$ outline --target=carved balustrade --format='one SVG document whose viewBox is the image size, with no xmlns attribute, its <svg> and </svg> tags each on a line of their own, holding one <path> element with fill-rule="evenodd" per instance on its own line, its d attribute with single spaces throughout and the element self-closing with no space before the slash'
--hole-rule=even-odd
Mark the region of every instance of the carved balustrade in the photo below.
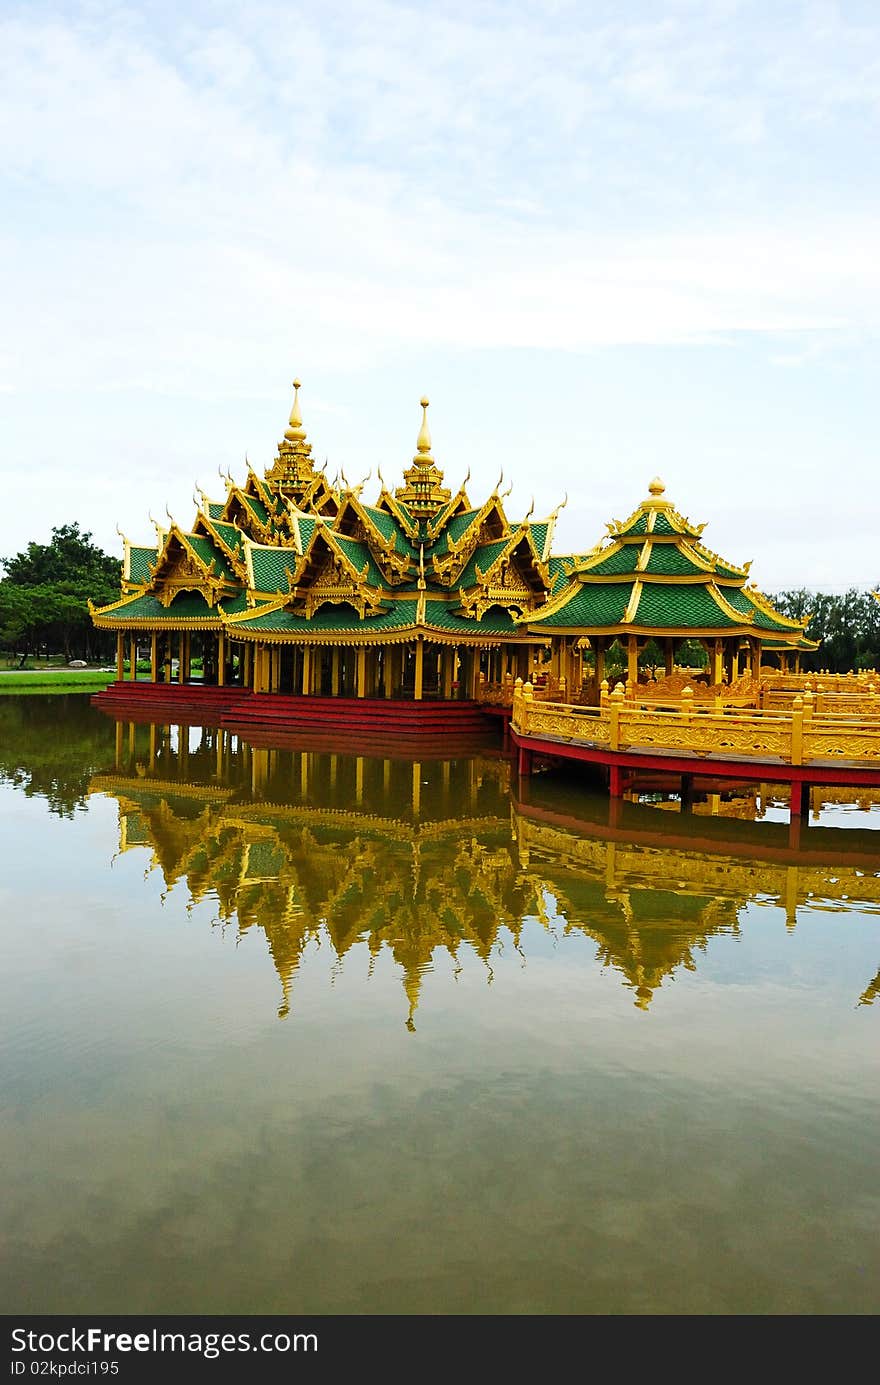
<svg viewBox="0 0 880 1385">
<path fill-rule="evenodd" d="M 584 707 L 567 703 L 536 700 L 532 686 L 516 680 L 511 725 L 517 734 L 620 750 L 670 751 L 699 757 L 753 757 L 766 762 L 799 765 L 818 760 L 880 764 L 880 719 L 868 720 L 819 716 L 814 710 L 811 694 L 796 697 L 790 712 L 712 710 L 700 708 L 685 688 L 681 708 L 646 707 L 628 702 L 621 687 L 605 698 L 599 707 Z"/>
</svg>

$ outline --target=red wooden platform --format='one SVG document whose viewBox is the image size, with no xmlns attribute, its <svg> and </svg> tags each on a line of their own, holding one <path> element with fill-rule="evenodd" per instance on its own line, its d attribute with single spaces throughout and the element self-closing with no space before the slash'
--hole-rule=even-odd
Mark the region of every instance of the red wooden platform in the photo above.
<svg viewBox="0 0 880 1385">
<path fill-rule="evenodd" d="M 840 761 L 813 761 L 800 765 L 791 765 L 776 758 L 705 756 L 672 752 L 613 751 L 605 747 L 531 736 L 525 737 L 510 729 L 509 736 L 517 750 L 517 769 L 521 778 L 530 775 L 534 759 L 589 763 L 607 768 L 610 795 L 616 798 L 626 791 L 628 775 L 635 771 L 650 771 L 677 778 L 689 787 L 695 779 L 707 776 L 713 779 L 786 784 L 791 787 L 791 812 L 805 811 L 804 804 L 810 786 L 880 787 L 880 765 Z"/>
<path fill-rule="evenodd" d="M 405 758 L 440 758 L 477 752 L 497 741 L 499 725 L 477 702 L 435 699 L 419 701 L 397 699 L 349 698 L 256 693 L 236 687 L 165 684 L 126 680 L 116 682 L 92 696 L 91 703 L 119 719 L 162 724 L 211 726 L 239 734 L 254 746 L 388 754 L 401 751 Z"/>
</svg>

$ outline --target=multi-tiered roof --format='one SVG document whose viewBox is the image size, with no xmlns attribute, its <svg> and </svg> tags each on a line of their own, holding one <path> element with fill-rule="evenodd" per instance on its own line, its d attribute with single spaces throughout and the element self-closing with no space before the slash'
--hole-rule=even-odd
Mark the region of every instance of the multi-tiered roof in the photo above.
<svg viewBox="0 0 880 1385">
<path fill-rule="evenodd" d="M 92 611 L 96 624 L 115 627 L 224 629 L 235 638 L 274 642 L 360 643 L 405 641 L 417 635 L 437 643 L 524 641 L 528 637 L 516 618 L 540 609 L 554 585 L 549 556 L 555 514 L 541 520 L 509 520 L 497 488 L 481 506 L 472 506 L 464 485 L 452 494 L 432 456 L 425 398 L 415 455 L 400 487 L 392 491 L 383 484 L 373 504 L 362 499 L 363 486 L 333 485 L 313 463 L 300 412 L 298 380 L 294 382 L 294 405 L 276 460 L 261 478 L 251 467 L 242 486 L 227 476 L 225 501 L 201 496 L 191 529 L 157 526 L 156 546 L 125 544 L 122 600 Z"/>
<path fill-rule="evenodd" d="M 696 527 L 665 498 L 664 483 L 656 477 L 649 485 L 649 494 L 626 520 L 608 523 L 608 535 L 587 553 L 564 561 L 564 576 L 551 599 L 537 615 L 522 617 L 531 631 L 549 634 L 692 638 L 725 637 L 739 635 L 794 644 L 803 639 L 803 623 L 782 615 L 756 586 L 748 582 L 750 563 L 740 566 L 729 563 L 702 543 L 703 523 Z"/>
</svg>

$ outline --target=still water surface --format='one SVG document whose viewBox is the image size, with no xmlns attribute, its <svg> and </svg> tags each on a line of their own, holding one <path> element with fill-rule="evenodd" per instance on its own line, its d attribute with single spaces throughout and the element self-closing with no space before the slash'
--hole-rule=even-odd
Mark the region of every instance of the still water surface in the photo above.
<svg viewBox="0 0 880 1385">
<path fill-rule="evenodd" d="M 0 1003 L 0 1301 L 6 1314 L 872 1314 L 880 1310 L 880 802 L 817 802 L 797 841 L 770 787 L 749 798 L 706 797 L 684 814 L 672 800 L 611 806 L 587 781 L 555 772 L 532 779 L 524 802 L 498 745 L 432 748 L 455 758 L 384 759 L 332 753 L 333 745 L 261 747 L 213 729 L 118 725 L 81 696 L 0 698 L 0 928 L 3 958 Z"/>
</svg>

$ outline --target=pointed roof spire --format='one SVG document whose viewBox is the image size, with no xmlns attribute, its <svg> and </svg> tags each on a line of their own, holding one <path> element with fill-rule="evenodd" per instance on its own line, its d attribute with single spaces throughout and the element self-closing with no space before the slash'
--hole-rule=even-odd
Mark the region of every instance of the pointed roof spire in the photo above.
<svg viewBox="0 0 880 1385">
<path fill-rule="evenodd" d="M 303 425 L 299 401 L 299 391 L 301 387 L 300 379 L 294 379 L 293 384 L 294 392 L 294 399 L 290 415 L 288 428 L 284 435 L 287 440 L 295 443 L 305 441 L 306 435 Z"/>
<path fill-rule="evenodd" d="M 278 447 L 278 455 L 272 467 L 264 473 L 266 483 L 286 497 L 299 501 L 316 479 L 316 474 L 311 456 L 312 446 L 306 439 L 299 399 L 300 379 L 293 379 L 294 396 L 288 426 Z"/>
<path fill-rule="evenodd" d="M 423 411 L 422 421 L 417 441 L 417 453 L 413 459 L 414 464 L 425 466 L 431 464 L 433 460 L 431 453 L 431 439 L 427 419 L 427 411 L 430 400 L 423 395 L 419 401 Z"/>
<path fill-rule="evenodd" d="M 406 484 L 395 491 L 395 498 L 404 504 L 415 519 L 431 519 L 451 498 L 451 492 L 443 486 L 443 473 L 436 465 L 431 452 L 431 439 L 427 419 L 428 397 L 422 396 L 420 403 L 422 410 L 422 419 L 417 441 L 417 450 L 411 466 L 403 473 Z"/>
</svg>

